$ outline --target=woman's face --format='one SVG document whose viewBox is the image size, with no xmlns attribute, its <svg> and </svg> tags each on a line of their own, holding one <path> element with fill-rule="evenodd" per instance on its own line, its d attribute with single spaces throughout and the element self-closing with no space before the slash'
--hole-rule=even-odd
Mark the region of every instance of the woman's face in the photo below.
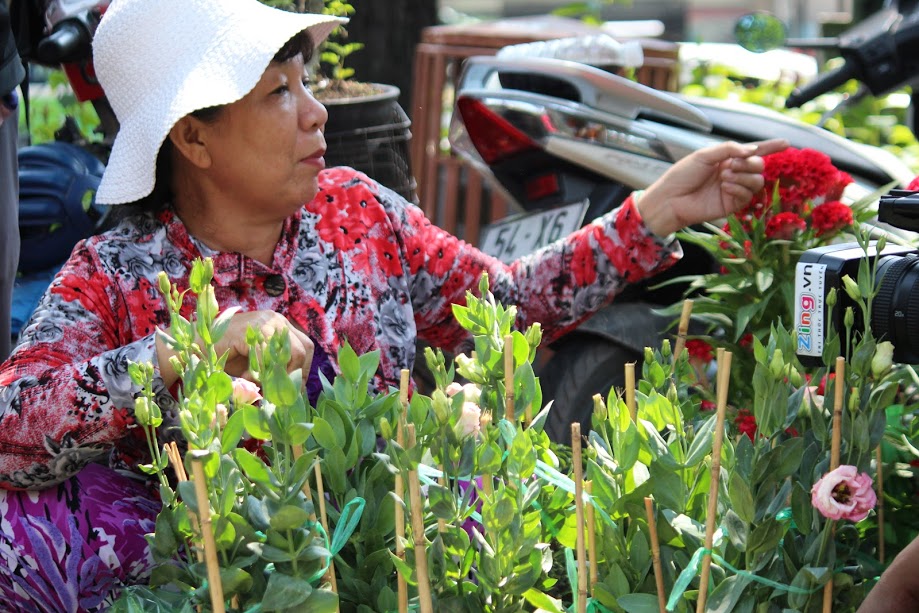
<svg viewBox="0 0 919 613">
<path fill-rule="evenodd" d="M 257 216 L 285 218 L 314 197 L 318 190 L 317 174 L 324 168 L 325 141 L 322 132 L 328 117 L 326 110 L 312 95 L 307 86 L 307 77 L 302 57 L 298 55 L 282 63 L 271 63 L 253 90 L 240 100 L 223 108 L 215 121 L 206 127 L 211 165 L 207 172 L 223 194 Z"/>
</svg>

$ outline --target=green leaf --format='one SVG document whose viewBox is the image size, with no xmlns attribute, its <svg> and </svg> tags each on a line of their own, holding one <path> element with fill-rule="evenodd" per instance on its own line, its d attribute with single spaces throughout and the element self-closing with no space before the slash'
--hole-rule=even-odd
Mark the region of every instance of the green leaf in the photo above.
<svg viewBox="0 0 919 613">
<path fill-rule="evenodd" d="M 635 594 L 627 594 L 619 597 L 617 600 L 618 605 L 624 609 L 628 613 L 658 613 L 659 609 L 659 605 L 657 597 L 652 594 L 647 594 L 637 593 Z"/>
<path fill-rule="evenodd" d="M 221 433 L 221 454 L 227 454 L 237 447 L 245 430 L 245 424 L 244 417 L 241 411 L 234 411 L 229 418 Z"/>
<path fill-rule="evenodd" d="M 778 479 L 782 479 L 795 473 L 798 469 L 801 463 L 804 444 L 804 438 L 799 436 L 788 439 L 778 448 L 778 460 L 774 475 Z"/>
<path fill-rule="evenodd" d="M 214 404 L 221 403 L 226 404 L 229 400 L 233 391 L 231 378 L 225 371 L 216 371 L 209 376 L 206 383 L 208 397 L 213 399 Z"/>
<path fill-rule="evenodd" d="M 724 580 L 712 591 L 706 604 L 705 610 L 714 613 L 730 613 L 735 610 L 735 606 L 749 583 L 751 579 L 742 576 L 734 575 Z"/>
<path fill-rule="evenodd" d="M 740 551 L 746 551 L 746 547 L 749 531 L 749 523 L 741 518 L 734 510 L 729 508 L 725 513 L 722 521 L 727 532 L 731 543 Z"/>
<path fill-rule="evenodd" d="M 246 406 L 233 413 L 242 413 L 245 429 L 253 438 L 261 440 L 270 440 L 271 438 L 268 422 L 260 408 L 255 406 Z"/>
<path fill-rule="evenodd" d="M 273 482 L 272 476 L 268 468 L 262 460 L 244 448 L 236 448 L 233 452 L 233 457 L 247 476 L 255 482 L 265 484 L 269 484 Z"/>
<path fill-rule="evenodd" d="M 535 471 L 536 465 L 536 454 L 529 436 L 522 433 L 515 437 L 509 451 L 508 461 L 507 465 L 509 474 L 514 477 L 522 479 L 526 479 L 532 476 Z"/>
<path fill-rule="evenodd" d="M 312 613 L 336 613 L 339 609 L 339 598 L 337 594 L 327 589 L 314 589 L 305 603 L 307 606 L 306 610 Z"/>
<path fill-rule="evenodd" d="M 353 383 L 359 379 L 360 373 L 360 362 L 357 355 L 348 343 L 346 342 L 339 351 L 338 360 L 339 366 L 341 370 L 341 374 L 347 382 Z"/>
<path fill-rule="evenodd" d="M 747 551 L 749 560 L 751 555 L 770 551 L 774 549 L 784 534 L 784 527 L 778 521 L 773 518 L 767 518 L 764 523 L 754 529 L 749 537 Z"/>
<path fill-rule="evenodd" d="M 157 516 L 155 523 L 155 531 L 152 546 L 153 552 L 157 555 L 163 558 L 170 558 L 177 553 L 178 541 L 172 527 L 172 511 L 167 508 L 163 508 Z"/>
<path fill-rule="evenodd" d="M 536 588 L 529 588 L 523 595 L 525 600 L 536 608 L 549 613 L 565 613 L 565 609 L 561 601 L 551 597 Z"/>
<path fill-rule="evenodd" d="M 431 511 L 437 518 L 449 521 L 452 521 L 456 516 L 456 503 L 452 491 L 447 488 L 437 484 L 432 484 L 428 486 L 427 495 Z"/>
<path fill-rule="evenodd" d="M 717 421 L 717 415 L 712 415 L 699 428 L 690 446 L 688 454 L 684 464 L 688 468 L 694 467 L 702 461 L 712 450 L 714 429 Z"/>
<path fill-rule="evenodd" d="M 749 523 L 753 521 L 755 516 L 755 509 L 753 496 L 746 481 L 738 472 L 734 472 L 731 477 L 728 488 L 730 500 L 730 506 L 743 521 Z"/>
<path fill-rule="evenodd" d="M 277 611 L 294 608 L 303 603 L 309 598 L 313 590 L 312 586 L 306 579 L 290 576 L 276 571 L 270 574 L 263 599 L 261 603 L 263 611 Z"/>
<path fill-rule="evenodd" d="M 312 435 L 318 445 L 323 448 L 328 450 L 340 448 L 335 432 L 329 422 L 321 417 L 316 417 L 313 422 Z"/>
<path fill-rule="evenodd" d="M 310 513 L 304 509 L 300 507 L 292 505 L 284 505 L 279 510 L 272 514 L 270 521 L 271 528 L 277 531 L 282 532 L 302 527 L 310 520 Z"/>
</svg>

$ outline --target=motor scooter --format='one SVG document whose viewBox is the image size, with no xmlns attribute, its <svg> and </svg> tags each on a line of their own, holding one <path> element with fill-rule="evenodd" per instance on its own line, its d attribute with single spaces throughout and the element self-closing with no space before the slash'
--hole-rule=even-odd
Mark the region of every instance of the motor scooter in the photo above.
<svg viewBox="0 0 919 613">
<path fill-rule="evenodd" d="M 458 82 L 449 138 L 455 152 L 480 169 L 517 208 L 516 214 L 484 228 L 480 248 L 508 262 L 543 246 L 620 205 L 632 191 L 646 188 L 676 161 L 709 144 L 726 140 L 746 142 L 784 136 L 794 147 L 816 149 L 830 156 L 835 166 L 854 178 L 846 196 L 855 199 L 892 185 L 903 186 L 915 173 L 886 151 L 850 141 L 822 129 L 759 106 L 683 96 L 657 91 L 585 63 L 547 58 L 475 57 L 468 59 Z M 701 251 L 684 244 L 685 256 L 679 265 L 661 277 L 633 286 L 571 333 L 552 345 L 550 358 L 539 361 L 538 371 L 545 399 L 555 401 L 545 429 L 555 441 L 567 441 L 573 420 L 589 428 L 594 396 L 624 385 L 624 364 L 641 360 L 645 346 L 658 346 L 672 321 L 654 311 L 681 299 L 684 288 L 674 284 L 656 287 L 671 277 L 711 272 L 715 263 Z M 919 14 L 914 12 L 892 19 L 888 16 L 866 20 L 838 39 L 847 64 L 795 93 L 798 105 L 852 77 L 867 85 L 875 96 L 896 89 L 919 75 L 919 64 L 913 52 L 919 42 Z M 875 73 L 883 67 L 883 80 Z"/>
</svg>

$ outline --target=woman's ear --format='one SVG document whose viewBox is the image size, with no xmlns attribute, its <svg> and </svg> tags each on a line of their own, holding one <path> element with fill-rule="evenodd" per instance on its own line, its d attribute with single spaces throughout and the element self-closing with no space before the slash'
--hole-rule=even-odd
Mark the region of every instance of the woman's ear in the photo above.
<svg viewBox="0 0 919 613">
<path fill-rule="evenodd" d="M 192 164 L 201 169 L 209 168 L 212 163 L 212 159 L 207 147 L 207 124 L 189 114 L 178 120 L 171 129 L 168 136 L 177 151 Z"/>
</svg>

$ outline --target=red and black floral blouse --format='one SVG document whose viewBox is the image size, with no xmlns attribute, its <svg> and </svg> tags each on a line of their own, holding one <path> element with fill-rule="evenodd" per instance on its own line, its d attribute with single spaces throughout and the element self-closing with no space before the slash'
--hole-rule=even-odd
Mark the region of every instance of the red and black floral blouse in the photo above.
<svg viewBox="0 0 919 613">
<path fill-rule="evenodd" d="M 350 168 L 333 168 L 320 173 L 320 193 L 297 214 L 287 220 L 270 267 L 236 253 L 214 253 L 187 233 L 183 223 L 170 211 L 125 222 L 113 230 L 80 243 L 46 293 L 10 359 L 0 368 L 0 489 L 41 489 L 74 475 L 84 464 L 108 456 L 112 466 L 132 467 L 147 448 L 133 417 L 133 397 L 137 390 L 127 374 L 128 361 L 156 361 L 154 331 L 170 320 L 164 301 L 158 292 L 156 276 L 162 269 L 178 287 L 186 287 L 191 261 L 204 255 L 214 259 L 216 297 L 222 309 L 240 304 L 246 310 L 272 309 L 301 327 L 331 357 L 346 339 L 359 354 L 379 349 L 382 358 L 374 385 L 379 389 L 398 385 L 400 369 L 413 367 L 417 337 L 450 351 L 462 347 L 466 334 L 453 320 L 451 303 L 463 304 L 467 289 L 476 289 L 482 272 L 487 270 L 495 296 L 504 303 L 518 305 L 521 327 L 537 321 L 543 325 L 547 342 L 565 333 L 614 297 L 625 283 L 637 281 L 669 266 L 679 257 L 679 245 L 658 239 L 647 230 L 631 201 L 567 238 L 508 266 L 432 225 L 419 209 Z M 158 394 L 165 421 L 162 433 L 176 420 L 175 402 L 160 380 Z M 191 316 L 194 305 L 189 301 L 182 314 Z"/>
</svg>

